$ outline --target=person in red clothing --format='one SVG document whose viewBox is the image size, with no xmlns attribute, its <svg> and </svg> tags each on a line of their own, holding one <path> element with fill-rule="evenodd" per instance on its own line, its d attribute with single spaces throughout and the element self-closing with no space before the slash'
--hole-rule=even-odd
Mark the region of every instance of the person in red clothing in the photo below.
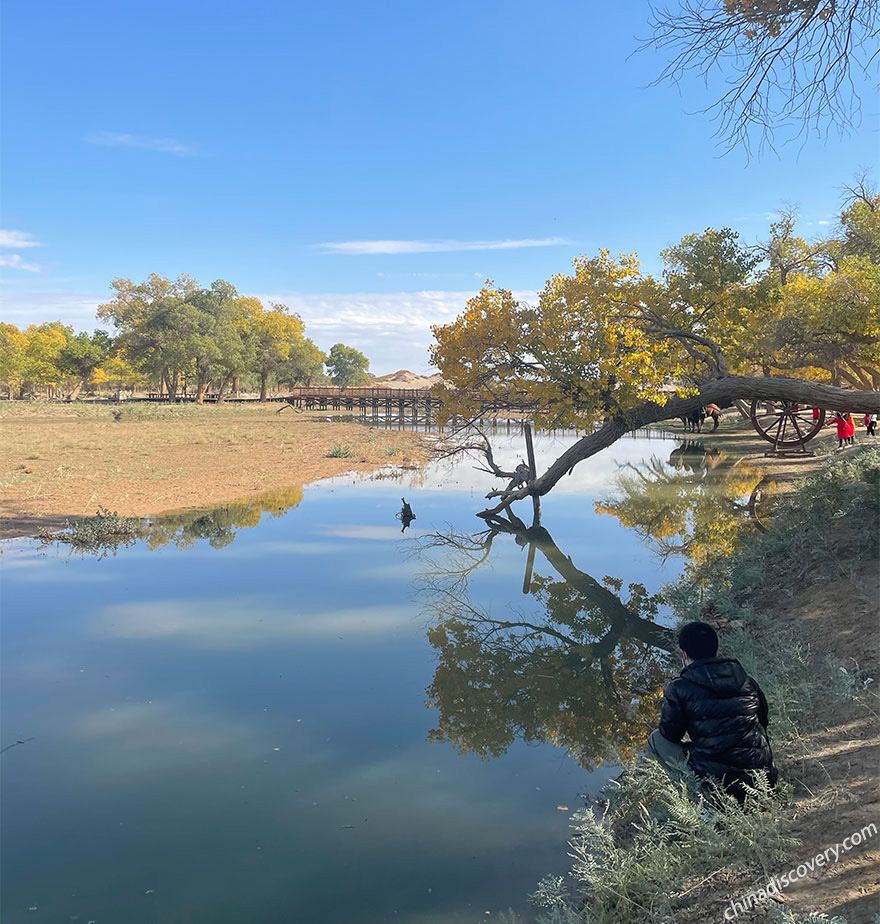
<svg viewBox="0 0 880 924">
<path fill-rule="evenodd" d="M 848 425 L 847 420 L 842 411 L 838 411 L 833 419 L 826 426 L 831 426 L 836 424 L 837 428 L 837 434 L 839 442 L 838 448 L 842 448 L 843 445 L 848 436 Z"/>
<path fill-rule="evenodd" d="M 849 445 L 854 445 L 855 427 L 855 423 L 852 414 L 848 413 L 846 416 L 846 440 Z"/>
</svg>

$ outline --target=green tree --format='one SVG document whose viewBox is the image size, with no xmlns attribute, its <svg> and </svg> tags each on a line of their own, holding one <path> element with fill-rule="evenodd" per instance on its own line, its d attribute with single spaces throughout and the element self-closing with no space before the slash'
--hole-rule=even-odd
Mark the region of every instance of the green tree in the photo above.
<svg viewBox="0 0 880 924">
<path fill-rule="evenodd" d="M 105 331 L 96 330 L 93 335 L 81 332 L 71 337 L 58 355 L 58 369 L 72 380 L 72 388 L 68 395 L 69 400 L 76 399 L 84 386 L 91 378 L 96 369 L 109 357 L 112 345 L 111 339 Z"/>
<path fill-rule="evenodd" d="M 287 361 L 284 365 L 280 375 L 286 381 L 293 383 L 303 383 L 310 385 L 322 378 L 324 366 L 328 359 L 327 355 L 309 338 L 304 338 L 291 344 Z"/>
<path fill-rule="evenodd" d="M 347 346 L 341 343 L 337 343 L 331 347 L 326 363 L 328 372 L 334 385 L 345 387 L 364 385 L 369 381 L 368 369 L 370 363 L 366 356 L 355 348 Z"/>
<path fill-rule="evenodd" d="M 187 304 L 187 299 L 198 290 L 198 282 L 183 274 L 173 281 L 157 274 L 151 274 L 144 282 L 136 284 L 128 279 L 120 278 L 112 281 L 111 286 L 115 294 L 113 300 L 98 306 L 98 318 L 111 323 L 118 332 L 116 343 L 131 362 L 160 383 L 160 389 L 174 399 L 180 386 L 180 379 L 191 367 L 193 354 L 191 341 L 199 332 L 198 316 Z"/>
</svg>

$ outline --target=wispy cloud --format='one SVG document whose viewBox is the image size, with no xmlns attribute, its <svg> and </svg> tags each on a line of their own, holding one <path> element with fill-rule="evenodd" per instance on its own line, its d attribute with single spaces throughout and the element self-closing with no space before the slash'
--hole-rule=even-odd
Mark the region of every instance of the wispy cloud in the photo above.
<svg viewBox="0 0 880 924">
<path fill-rule="evenodd" d="M 8 255 L 0 255 L 0 268 L 17 269 L 32 272 L 37 272 L 41 269 L 38 264 L 27 262 L 18 254 L 12 254 Z"/>
<path fill-rule="evenodd" d="M 565 245 L 568 241 L 560 237 L 533 239 L 513 239 L 472 241 L 450 240 L 367 240 L 332 242 L 324 242 L 318 245 L 322 253 L 329 254 L 360 255 L 438 253 L 445 252 L 502 250 Z"/>
<path fill-rule="evenodd" d="M 0 247 L 5 248 L 26 248 L 39 246 L 43 246 L 42 242 L 34 240 L 32 235 L 26 232 L 8 229 L 0 229 Z"/>
<path fill-rule="evenodd" d="M 25 248 L 42 246 L 41 242 L 34 240 L 30 233 L 10 229 L 0 230 L 0 248 Z M 0 268 L 22 270 L 30 272 L 38 272 L 42 268 L 37 264 L 24 260 L 19 253 L 0 255 Z"/>
<path fill-rule="evenodd" d="M 104 131 L 91 134 L 85 137 L 85 141 L 90 144 L 109 147 L 121 147 L 142 149 L 181 156 L 188 156 L 196 153 L 195 149 L 190 145 L 173 138 L 165 138 L 117 132 Z"/>
</svg>

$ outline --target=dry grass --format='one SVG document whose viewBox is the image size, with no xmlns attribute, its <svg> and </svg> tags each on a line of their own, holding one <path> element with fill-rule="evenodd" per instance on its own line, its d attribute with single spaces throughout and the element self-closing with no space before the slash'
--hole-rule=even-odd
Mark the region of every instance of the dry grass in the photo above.
<svg viewBox="0 0 880 924">
<path fill-rule="evenodd" d="M 368 471 L 387 464 L 392 455 L 397 464 L 414 464 L 425 458 L 421 438 L 416 433 L 372 430 L 355 422 L 329 422 L 314 414 L 296 414 L 291 408 L 278 415 L 279 405 L 162 406 L 142 405 L 123 406 L 120 420 L 114 419 L 115 406 L 101 405 L 1 402 L 0 409 L 0 514 L 3 518 L 0 537 L 35 534 L 40 527 L 60 525 L 65 519 L 93 514 L 99 506 L 128 516 L 147 516 L 166 510 L 211 506 L 252 494 L 309 482 L 350 471 Z M 336 445 L 350 446 L 355 453 L 349 458 L 327 457 Z"/>
</svg>

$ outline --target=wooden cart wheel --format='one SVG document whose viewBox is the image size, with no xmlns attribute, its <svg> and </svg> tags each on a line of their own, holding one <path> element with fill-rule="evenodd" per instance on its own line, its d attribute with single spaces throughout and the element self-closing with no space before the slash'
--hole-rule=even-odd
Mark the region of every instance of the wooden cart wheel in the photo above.
<svg viewBox="0 0 880 924">
<path fill-rule="evenodd" d="M 825 410 L 786 401 L 771 401 L 755 399 L 751 405 L 751 422 L 756 432 L 779 449 L 789 449 L 803 445 L 821 431 L 825 421 Z"/>
</svg>

